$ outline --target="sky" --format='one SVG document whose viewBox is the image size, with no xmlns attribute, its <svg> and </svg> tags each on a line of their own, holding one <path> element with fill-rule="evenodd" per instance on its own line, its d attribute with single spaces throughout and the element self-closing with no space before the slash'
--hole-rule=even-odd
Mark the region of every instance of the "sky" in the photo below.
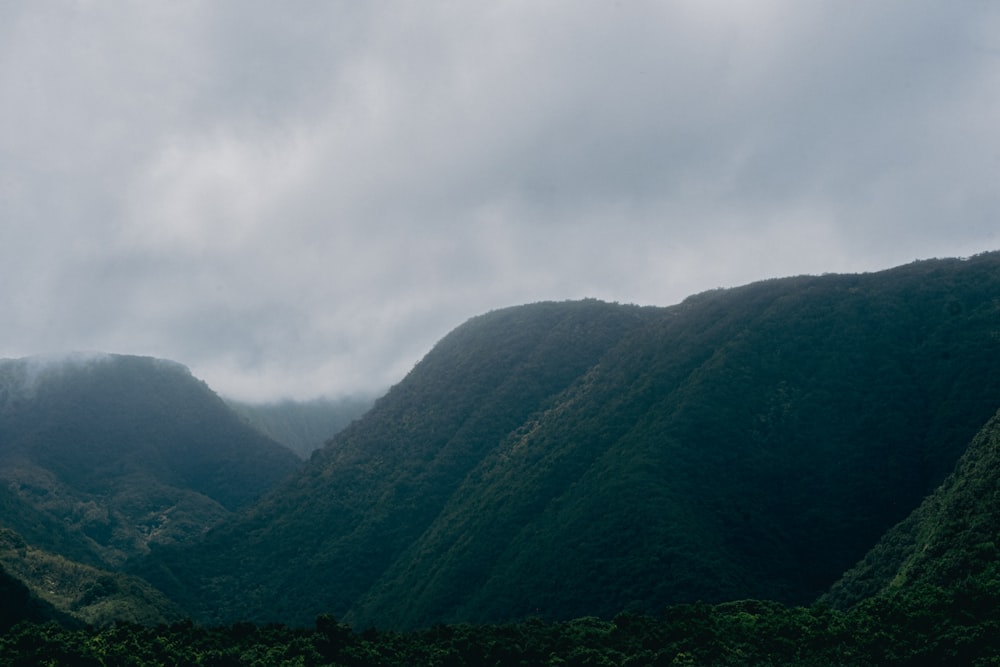
<svg viewBox="0 0 1000 667">
<path fill-rule="evenodd" d="M 399 381 L 441 337 L 470 317 L 504 306 L 585 297 L 666 307 L 700 291 L 789 275 L 874 271 L 926 258 L 966 256 L 1000 247 L 1000 4 L 987 0 L 756 0 L 294 1 L 237 0 L 149 2 L 82 0 L 13 0 L 0 10 L 0 357 L 55 355 L 81 350 L 156 356 L 181 362 L 222 395 L 245 400 L 307 399 L 379 391 Z"/>
</svg>

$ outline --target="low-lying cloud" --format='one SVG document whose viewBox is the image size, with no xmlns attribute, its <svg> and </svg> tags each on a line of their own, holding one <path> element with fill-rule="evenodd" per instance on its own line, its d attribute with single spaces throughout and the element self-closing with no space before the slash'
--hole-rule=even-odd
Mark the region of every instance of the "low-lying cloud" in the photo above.
<svg viewBox="0 0 1000 667">
<path fill-rule="evenodd" d="M 251 399 L 343 394 L 385 387 L 401 378 L 435 341 L 467 317 L 501 306 L 538 300 L 586 297 L 667 305 L 693 292 L 780 275 L 878 269 L 924 257 L 968 254 L 997 248 L 1000 80 L 1000 10 L 989 3 L 802 3 L 774 0 L 745 7 L 729 2 L 298 3 L 294 8 L 259 2 L 132 4 L 18 2 L 0 8 L 0 275 L 0 306 L 6 317 L 0 357 L 87 348 L 175 358 L 224 394 Z"/>
</svg>

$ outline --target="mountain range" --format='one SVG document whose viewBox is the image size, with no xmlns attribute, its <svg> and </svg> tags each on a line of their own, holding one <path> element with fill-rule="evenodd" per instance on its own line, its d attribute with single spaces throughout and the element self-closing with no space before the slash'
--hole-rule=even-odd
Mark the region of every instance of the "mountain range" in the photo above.
<svg viewBox="0 0 1000 667">
<path fill-rule="evenodd" d="M 125 578 L 104 586 L 121 594 L 141 582 L 152 605 L 211 625 L 246 620 L 303 625 L 328 612 L 356 627 L 421 628 L 444 622 L 498 623 L 534 616 L 552 620 L 659 611 L 672 604 L 750 599 L 851 608 L 976 577 L 986 589 L 995 578 L 995 414 L 1000 404 L 1000 253 L 962 259 L 928 260 L 870 274 L 802 276 L 701 293 L 671 307 L 641 307 L 589 300 L 530 304 L 489 312 L 460 325 L 368 410 L 301 462 L 176 363 L 114 355 L 47 366 L 33 359 L 0 362 L 0 524 L 26 545 Z"/>
<path fill-rule="evenodd" d="M 763 598 L 801 605 L 817 598 L 945 478 L 972 438 L 998 407 L 1000 392 L 1000 274 L 997 254 L 968 259 L 921 262 L 874 274 L 790 278 L 700 294 L 670 308 L 648 308 L 591 301 L 535 304 L 496 311 L 470 320 L 447 336 L 364 416 L 333 439 L 295 476 L 236 519 L 209 533 L 195 551 L 167 550 L 137 569 L 202 620 L 215 623 L 244 618 L 305 623 L 326 610 L 357 626 L 420 627 L 443 621 L 495 622 L 532 615 L 557 619 L 630 610 L 652 612 L 676 602 Z"/>
</svg>

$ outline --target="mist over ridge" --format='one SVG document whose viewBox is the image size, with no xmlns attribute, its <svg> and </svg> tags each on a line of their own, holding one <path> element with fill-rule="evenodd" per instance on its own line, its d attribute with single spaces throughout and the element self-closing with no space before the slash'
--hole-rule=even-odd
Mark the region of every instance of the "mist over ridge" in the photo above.
<svg viewBox="0 0 1000 667">
<path fill-rule="evenodd" d="M 507 305 L 586 297 L 666 306 L 703 289 L 814 271 L 859 272 L 930 257 L 965 255 L 1000 244 L 995 184 L 1000 135 L 990 111 L 996 107 L 994 39 L 1000 12 L 992 3 L 890 3 L 851 13 L 829 0 L 801 5 L 783 0 L 759 0 L 752 11 L 710 3 L 460 5 L 434 0 L 418 7 L 344 6 L 311 1 L 295 14 L 267 4 L 106 5 L 77 2 L 71 10 L 16 0 L 2 14 L 6 49 L 0 62 L 0 184 L 0 279 L 5 328 L 0 357 L 22 357 L 40 350 L 94 349 L 180 360 L 221 394 L 243 400 L 299 399 L 378 390 L 397 382 L 450 328 L 476 314 Z"/>
</svg>

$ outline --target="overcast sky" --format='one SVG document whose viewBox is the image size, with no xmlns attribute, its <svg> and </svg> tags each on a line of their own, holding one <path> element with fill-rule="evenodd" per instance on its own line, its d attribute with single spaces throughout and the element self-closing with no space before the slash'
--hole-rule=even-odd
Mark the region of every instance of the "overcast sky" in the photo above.
<svg viewBox="0 0 1000 667">
<path fill-rule="evenodd" d="M 384 388 L 398 381 L 442 336 L 471 316 L 511 304 L 587 297 L 668 306 L 695 292 L 792 274 L 878 270 L 928 257 L 962 256 L 1000 248 L 1000 3 L 989 1 L 692 1 L 592 0 L 330 2 L 22 0 L 0 6 L 0 358 L 85 350 L 151 355 L 180 361 L 222 394 L 247 399 L 329 396 Z"/>
</svg>

